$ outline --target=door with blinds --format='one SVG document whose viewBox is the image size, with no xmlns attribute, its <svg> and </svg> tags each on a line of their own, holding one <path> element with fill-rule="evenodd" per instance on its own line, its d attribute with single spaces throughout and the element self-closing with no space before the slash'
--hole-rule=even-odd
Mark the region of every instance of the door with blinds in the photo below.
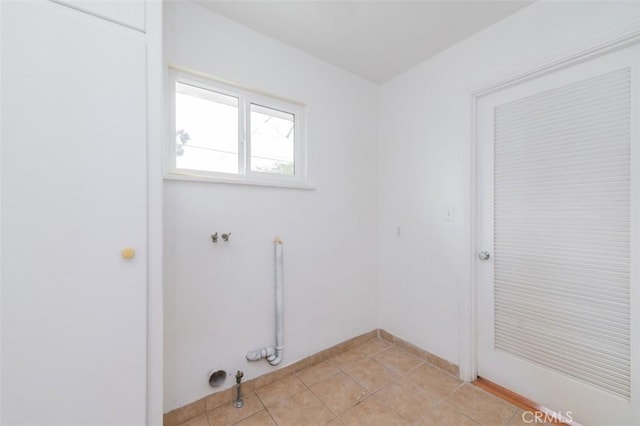
<svg viewBox="0 0 640 426">
<path fill-rule="evenodd" d="M 482 96 L 477 105 L 478 177 L 478 282 L 477 365 L 478 375 L 518 393 L 546 407 L 568 420 L 585 425 L 640 425 L 640 407 L 638 395 L 639 307 L 640 144 L 638 138 L 638 76 L 639 52 L 636 45 Z"/>
</svg>

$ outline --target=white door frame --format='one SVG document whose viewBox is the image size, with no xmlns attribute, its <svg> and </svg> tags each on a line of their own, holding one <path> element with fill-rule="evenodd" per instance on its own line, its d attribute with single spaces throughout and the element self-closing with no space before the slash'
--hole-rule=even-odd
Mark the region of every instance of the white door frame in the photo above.
<svg viewBox="0 0 640 426">
<path fill-rule="evenodd" d="M 459 338 L 460 346 L 459 363 L 460 379 L 470 382 L 477 378 L 477 254 L 479 250 L 477 239 L 479 228 L 478 189 L 478 163 L 477 110 L 479 98 L 494 92 L 570 66 L 635 44 L 640 43 L 640 21 L 634 19 L 568 47 L 524 66 L 499 80 L 490 82 L 464 94 L 464 105 L 468 111 L 465 126 L 468 130 L 465 161 L 467 206 L 466 223 L 466 240 L 467 254 L 464 269 L 466 273 L 460 284 L 459 319 L 461 325 Z"/>
<path fill-rule="evenodd" d="M 163 54 L 163 5 L 161 0 L 151 0 L 146 2 L 147 48 L 147 174 L 147 303 L 147 391 L 146 426 L 163 424 L 163 361 L 164 357 L 163 342 L 163 198 L 162 152 L 164 132 L 164 108 L 163 104 L 164 78 L 166 67 Z"/>
</svg>

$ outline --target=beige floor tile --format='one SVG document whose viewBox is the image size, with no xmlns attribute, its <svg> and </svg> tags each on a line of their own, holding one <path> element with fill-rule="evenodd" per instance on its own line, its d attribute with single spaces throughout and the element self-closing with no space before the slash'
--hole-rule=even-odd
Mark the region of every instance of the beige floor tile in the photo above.
<svg viewBox="0 0 640 426">
<path fill-rule="evenodd" d="M 345 370 L 354 366 L 366 360 L 370 359 L 365 353 L 357 349 L 352 349 L 334 357 L 330 358 L 330 362 L 337 367 L 344 371 Z"/>
<path fill-rule="evenodd" d="M 296 373 L 297 377 L 307 386 L 311 386 L 321 381 L 329 378 L 341 372 L 340 370 L 328 361 L 325 360 L 311 367 L 302 370 Z"/>
<path fill-rule="evenodd" d="M 183 426 L 215 426 L 219 425 L 264 426 L 364 425 L 381 426 L 407 425 L 470 426 L 522 426 L 533 424 L 534 416 L 475 386 L 467 384 L 380 338 L 373 338 L 348 351 L 292 374 L 245 397 L 245 407 L 236 410 L 229 401 L 214 409 L 209 409 L 204 399 L 166 416 L 172 425 Z M 551 423 L 534 423 L 549 426 Z"/>
<path fill-rule="evenodd" d="M 253 394 L 244 397 L 244 406 L 241 408 L 236 408 L 230 403 L 218 407 L 206 413 L 210 426 L 219 426 L 230 425 L 240 421 L 264 409 L 263 404 L 255 394 Z"/>
<path fill-rule="evenodd" d="M 310 389 L 328 408 L 336 414 L 340 414 L 353 406 L 365 398 L 369 393 L 366 389 L 357 383 L 351 378 L 343 373 L 341 373 L 328 379 L 313 385 Z"/>
<path fill-rule="evenodd" d="M 327 407 L 312 393 L 308 390 L 304 390 L 269 407 L 268 411 L 276 422 L 278 426 L 307 426 L 324 425 L 335 417 Z"/>
<path fill-rule="evenodd" d="M 539 412 L 537 420 L 535 412 L 529 411 L 525 412 L 519 409 L 513 416 L 507 424 L 509 426 L 525 426 L 529 425 L 542 426 L 551 426 L 553 423 L 544 422 L 544 413 Z"/>
<path fill-rule="evenodd" d="M 375 392 L 387 385 L 391 383 L 398 377 L 396 373 L 380 364 L 377 360 L 369 359 L 346 371 L 347 374 L 361 385 L 371 392 Z"/>
<path fill-rule="evenodd" d="M 235 424 L 237 426 L 276 426 L 276 424 L 266 410 L 263 410 Z"/>
<path fill-rule="evenodd" d="M 470 417 L 483 425 L 504 425 L 514 414 L 517 410 L 517 408 L 503 400 L 482 390 L 475 386 L 469 384 L 465 384 L 445 400 L 445 404 L 450 406 Z"/>
<path fill-rule="evenodd" d="M 391 369 L 400 374 L 403 374 L 423 363 L 423 361 L 404 351 L 394 347 L 377 354 L 374 358 L 386 367 Z"/>
<path fill-rule="evenodd" d="M 306 388 L 304 384 L 294 375 L 290 375 L 276 382 L 257 390 L 256 392 L 266 407 L 299 392 Z"/>
<path fill-rule="evenodd" d="M 441 405 L 426 413 L 427 414 L 414 424 L 417 426 L 479 426 L 478 423 L 449 406 Z"/>
<path fill-rule="evenodd" d="M 349 426 L 400 426 L 409 425 L 410 423 L 393 411 L 385 407 L 375 398 L 369 398 L 364 401 L 351 408 L 340 417 L 343 422 Z"/>
<path fill-rule="evenodd" d="M 427 394 L 423 392 L 414 385 L 405 382 L 400 384 L 394 383 L 386 386 L 374 395 L 385 407 L 391 409 L 409 421 L 414 422 L 421 418 L 431 409 L 436 405 L 435 400 Z"/>
<path fill-rule="evenodd" d="M 181 424 L 178 426 L 209 426 L 209 423 L 207 419 L 206 414 L 203 414 L 195 418 Z"/>
<path fill-rule="evenodd" d="M 450 395 L 460 386 L 462 382 L 438 369 L 427 364 L 424 364 L 409 372 L 400 379 L 405 380 L 417 386 L 423 391 L 427 393 L 437 400 L 442 399 Z"/>
<path fill-rule="evenodd" d="M 361 351 L 370 356 L 373 356 L 393 346 L 389 343 L 379 338 L 374 338 L 355 348 Z"/>
<path fill-rule="evenodd" d="M 205 401 L 206 400 L 202 399 L 195 402 L 191 403 L 172 412 L 172 416 L 173 416 L 176 424 L 181 424 L 195 418 L 200 415 L 205 413 Z"/>
<path fill-rule="evenodd" d="M 176 426 L 177 424 L 176 419 L 176 415 L 175 411 L 171 411 L 173 412 L 165 413 L 163 416 L 163 426 Z"/>
<path fill-rule="evenodd" d="M 224 391 L 217 392 L 205 398 L 205 411 L 209 411 L 214 409 L 231 401 L 235 398 L 235 388 L 231 388 Z M 247 389 L 246 383 L 243 383 L 243 391 Z M 246 393 L 249 394 L 254 392 L 252 390 Z"/>
</svg>

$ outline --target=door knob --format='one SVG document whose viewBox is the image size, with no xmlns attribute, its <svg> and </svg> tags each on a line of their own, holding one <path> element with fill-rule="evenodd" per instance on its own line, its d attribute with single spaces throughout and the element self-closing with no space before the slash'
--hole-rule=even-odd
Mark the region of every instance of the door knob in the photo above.
<svg viewBox="0 0 640 426">
<path fill-rule="evenodd" d="M 490 253 L 487 251 L 481 251 L 478 256 L 480 260 L 488 260 L 490 257 Z"/>
<path fill-rule="evenodd" d="M 122 249 L 121 254 L 122 258 L 127 259 L 127 260 L 132 259 L 135 255 L 136 253 L 134 249 L 129 247 L 130 248 L 126 248 Z"/>
</svg>

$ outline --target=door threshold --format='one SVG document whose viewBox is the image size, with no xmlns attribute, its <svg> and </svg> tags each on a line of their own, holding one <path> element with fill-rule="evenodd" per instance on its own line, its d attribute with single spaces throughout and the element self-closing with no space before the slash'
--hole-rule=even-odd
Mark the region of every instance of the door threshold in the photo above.
<svg viewBox="0 0 640 426">
<path fill-rule="evenodd" d="M 510 403 L 527 412 L 532 412 L 530 424 L 554 424 L 572 426 L 582 426 L 578 423 L 574 422 L 567 423 L 560 419 L 555 412 L 510 390 L 488 380 L 478 376 L 472 384 Z"/>
</svg>

